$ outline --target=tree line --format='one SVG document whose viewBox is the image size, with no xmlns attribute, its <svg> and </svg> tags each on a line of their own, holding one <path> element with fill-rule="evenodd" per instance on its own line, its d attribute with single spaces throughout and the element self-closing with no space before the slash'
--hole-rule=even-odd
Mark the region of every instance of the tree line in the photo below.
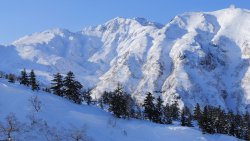
<svg viewBox="0 0 250 141">
<path fill-rule="evenodd" d="M 163 100 L 159 97 L 155 98 L 151 93 L 148 93 L 144 100 L 142 105 L 140 106 L 135 103 L 129 94 L 127 94 L 122 90 L 121 86 L 118 85 L 114 92 L 105 92 L 101 99 L 104 104 L 108 105 L 108 110 L 112 113 L 118 118 L 135 118 L 144 120 L 148 120 L 156 123 L 163 124 L 170 124 L 174 121 L 180 122 L 181 126 L 193 127 L 196 122 L 203 133 L 214 134 L 216 133 L 229 135 L 232 136 L 249 141 L 250 141 L 250 114 L 247 112 L 244 114 L 235 113 L 231 111 L 225 112 L 221 107 L 217 107 L 208 105 L 202 108 L 199 106 L 198 102 L 192 112 L 186 105 L 181 109 L 180 109 L 177 101 L 175 101 L 171 104 L 163 104 Z"/>
<path fill-rule="evenodd" d="M 84 92 L 82 90 L 83 87 L 81 83 L 76 80 L 74 75 L 73 72 L 69 71 L 64 78 L 60 73 L 58 73 L 53 75 L 53 79 L 51 81 L 51 85 L 50 87 L 42 88 L 42 90 L 68 99 L 69 100 L 74 102 L 75 103 L 80 104 L 82 101 Z M 25 70 L 27 69 L 23 69 L 20 74 L 20 76 L 17 76 L 13 74 L 6 74 L 2 72 L 0 72 L 0 78 L 4 78 L 8 79 L 8 82 L 13 83 L 15 83 L 17 80 L 22 85 L 29 87 L 34 91 L 36 90 L 36 91 L 40 90 L 40 86 L 38 81 L 37 80 L 34 70 L 31 70 L 29 73 Z"/>
<path fill-rule="evenodd" d="M 54 74 L 52 80 L 51 85 L 46 91 L 65 98 L 75 103 L 80 104 L 85 101 L 88 105 L 93 104 L 97 105 L 103 109 L 108 111 L 118 118 L 134 118 L 144 120 L 149 120 L 149 121 L 161 124 L 171 124 L 175 121 L 179 122 L 181 126 L 185 126 L 192 127 L 196 122 L 203 133 L 213 134 L 216 133 L 225 134 L 236 137 L 241 139 L 250 140 L 250 116 L 248 112 L 244 113 L 246 114 L 235 113 L 231 111 L 225 112 L 221 107 L 207 106 L 201 108 L 199 104 L 197 103 L 193 111 L 186 106 L 181 109 L 179 107 L 177 100 L 172 102 L 171 104 L 165 104 L 160 96 L 156 98 L 149 92 L 146 96 L 142 104 L 140 104 L 129 94 L 125 92 L 121 84 L 117 85 L 114 91 L 110 92 L 104 92 L 101 97 L 98 101 L 94 101 L 91 96 L 91 90 L 82 90 L 83 86 L 75 78 L 74 74 L 70 70 L 64 78 L 60 73 Z M 17 77 L 19 81 L 22 85 L 30 86 L 32 90 L 39 90 L 39 86 L 36 80 L 36 76 L 33 70 L 28 74 L 24 69 L 21 73 L 21 77 Z M 9 82 L 16 82 L 11 79 L 16 77 L 13 75 L 8 75 Z M 0 75 L 1 78 L 1 72 Z"/>
<path fill-rule="evenodd" d="M 0 72 L 0 78 L 4 78 L 9 80 L 7 81 L 11 83 L 16 83 L 14 82 L 19 81 L 21 85 L 25 85 L 26 86 L 31 87 L 31 88 L 33 91 L 38 90 L 40 90 L 39 83 L 36 79 L 36 76 L 34 70 L 32 70 L 28 73 L 27 74 L 26 69 L 25 69 L 21 71 L 20 77 L 19 77 L 14 74 L 5 74 L 4 72 Z"/>
</svg>

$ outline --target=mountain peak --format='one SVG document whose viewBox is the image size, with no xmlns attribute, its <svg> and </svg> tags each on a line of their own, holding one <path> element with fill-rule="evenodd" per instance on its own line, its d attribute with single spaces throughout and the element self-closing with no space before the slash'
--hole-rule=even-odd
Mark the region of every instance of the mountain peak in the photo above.
<svg viewBox="0 0 250 141">
<path fill-rule="evenodd" d="M 68 36 L 72 33 L 69 30 L 61 28 L 53 28 L 55 29 L 51 29 L 40 32 L 37 32 L 30 35 L 25 36 L 13 42 L 14 45 L 27 44 L 38 44 L 47 43 L 53 39 L 54 37 L 58 36 L 63 37 Z"/>
<path fill-rule="evenodd" d="M 53 34 L 63 36 L 66 34 L 72 33 L 70 31 L 64 28 L 56 28 L 52 29 L 46 30 L 40 33 L 42 33 Z"/>
<path fill-rule="evenodd" d="M 227 13 L 228 15 L 227 14 L 228 17 L 233 16 L 230 14 L 235 13 L 245 13 L 245 12 L 249 13 L 250 11 L 250 10 L 236 7 L 235 5 L 230 5 L 229 7 L 215 11 L 209 12 L 203 12 L 206 13 Z"/>
<path fill-rule="evenodd" d="M 105 25 L 118 24 L 140 24 L 142 26 L 154 26 L 159 28 L 163 27 L 163 25 L 158 23 L 149 21 L 145 18 L 139 17 L 127 18 L 121 17 L 117 17 L 113 19 L 112 19 L 105 23 Z"/>
</svg>

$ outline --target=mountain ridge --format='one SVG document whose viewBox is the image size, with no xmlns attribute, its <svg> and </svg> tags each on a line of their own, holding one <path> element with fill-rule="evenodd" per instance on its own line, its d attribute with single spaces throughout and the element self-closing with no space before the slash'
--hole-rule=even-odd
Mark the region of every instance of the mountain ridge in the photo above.
<svg viewBox="0 0 250 141">
<path fill-rule="evenodd" d="M 71 32 L 65 29 L 54 29 L 36 33 L 22 38 L 14 42 L 11 47 L 1 47 L 0 52 L 8 52 L 13 59 L 0 58 L 0 69 L 9 72 L 17 73 L 23 68 L 30 69 L 34 69 L 40 77 L 40 81 L 48 84 L 53 73 L 59 72 L 64 74 L 68 71 L 73 71 L 78 79 L 84 84 L 85 88 L 93 88 L 92 93 L 93 98 L 99 98 L 104 91 L 111 91 L 116 87 L 117 83 L 121 83 L 126 91 L 131 94 L 134 98 L 140 102 L 144 99 L 146 93 L 151 92 L 156 96 L 163 96 L 165 103 L 170 103 L 177 100 L 182 108 L 185 105 L 192 108 L 197 103 L 203 105 L 213 105 L 220 106 L 225 109 L 242 112 L 249 110 L 250 98 L 250 82 L 248 78 L 250 78 L 249 65 L 250 41 L 248 28 L 250 23 L 250 14 L 249 10 L 231 7 L 226 9 L 210 12 L 192 12 L 182 14 L 177 16 L 167 24 L 163 25 L 148 21 L 142 18 L 133 18 L 127 19 L 118 17 L 101 25 L 85 28 L 78 32 Z M 10 61 L 11 65 L 4 67 L 5 63 Z"/>
</svg>

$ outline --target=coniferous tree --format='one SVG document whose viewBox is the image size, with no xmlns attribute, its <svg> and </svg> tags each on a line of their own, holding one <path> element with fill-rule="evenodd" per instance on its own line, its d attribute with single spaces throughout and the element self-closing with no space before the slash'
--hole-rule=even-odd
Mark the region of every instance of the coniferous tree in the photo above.
<svg viewBox="0 0 250 141">
<path fill-rule="evenodd" d="M 247 110 L 243 117 L 244 127 L 243 125 L 244 130 L 243 128 L 244 132 L 244 139 L 248 141 L 250 141 L 250 129 L 249 131 L 250 127 L 250 114 L 248 112 Z"/>
<path fill-rule="evenodd" d="M 163 123 L 166 124 L 172 124 L 172 119 L 171 112 L 172 114 L 171 109 L 171 108 L 167 103 L 166 106 L 163 107 Z"/>
<path fill-rule="evenodd" d="M 225 134 L 230 135 L 229 133 L 230 125 L 231 120 L 228 115 L 228 112 L 225 112 L 224 119 L 225 125 L 224 123 L 224 128 Z"/>
<path fill-rule="evenodd" d="M 24 69 L 21 71 L 20 84 L 24 85 L 29 86 L 29 80 L 28 75 L 26 71 L 26 69 Z"/>
<path fill-rule="evenodd" d="M 155 116 L 155 110 L 156 112 L 154 102 L 154 98 L 150 92 L 149 92 L 144 100 L 144 105 L 143 103 L 144 110 L 145 118 L 151 120 L 149 121 L 153 121 Z"/>
<path fill-rule="evenodd" d="M 236 137 L 239 138 L 243 138 L 244 137 L 243 132 L 243 120 L 242 116 L 238 113 L 234 116 L 234 127 L 235 125 L 234 129 L 235 128 L 234 132 Z"/>
<path fill-rule="evenodd" d="M 184 107 L 181 112 L 181 126 L 186 126 L 185 122 L 186 118 L 185 116 L 185 112 Z"/>
<path fill-rule="evenodd" d="M 128 106 L 126 102 L 125 92 L 124 92 L 122 87 L 119 83 L 113 94 L 110 100 L 109 111 L 113 112 L 114 115 L 119 118 L 124 118 L 129 116 L 128 109 L 127 111 Z"/>
<path fill-rule="evenodd" d="M 244 139 L 247 141 L 250 141 L 250 131 L 249 127 L 246 131 Z"/>
<path fill-rule="evenodd" d="M 214 116 L 213 119 L 215 131 L 217 133 L 226 134 L 227 132 L 227 128 L 226 124 L 227 126 L 226 116 L 225 112 L 219 107 L 218 108 L 214 108 L 214 113 L 213 111 Z"/>
<path fill-rule="evenodd" d="M 234 115 L 232 111 L 230 111 L 227 113 L 227 117 L 228 121 L 227 123 L 228 133 L 230 135 L 235 136 L 235 126 L 234 119 Z"/>
<path fill-rule="evenodd" d="M 67 73 L 66 77 L 65 77 L 63 82 L 64 86 L 64 89 L 65 97 L 70 100 L 78 104 L 80 104 L 82 100 L 81 99 L 81 90 L 83 86 L 82 87 L 81 83 L 75 80 L 75 75 L 74 77 L 73 71 L 72 73 L 71 71 Z"/>
<path fill-rule="evenodd" d="M 89 89 L 83 92 L 83 97 L 87 104 L 88 105 L 90 105 L 92 101 L 91 92 L 91 90 Z"/>
<path fill-rule="evenodd" d="M 197 103 L 194 110 L 194 115 L 193 116 L 194 120 L 198 120 L 197 121 L 201 118 L 202 112 L 200 108 L 200 105 Z"/>
<path fill-rule="evenodd" d="M 215 133 L 226 134 L 234 136 L 240 139 L 250 140 L 250 132 L 249 128 L 250 124 L 250 116 L 248 112 L 245 113 L 247 114 L 238 114 L 240 113 L 235 114 L 231 111 L 230 111 L 226 113 L 220 107 L 206 106 L 205 106 L 203 111 L 202 114 L 202 115 L 198 121 L 198 124 L 203 133 L 207 133 L 211 134 Z M 182 111 L 181 121 L 183 122 L 184 120 L 183 112 Z"/>
<path fill-rule="evenodd" d="M 34 91 L 35 90 L 39 90 L 39 86 L 38 83 L 36 79 L 36 74 L 35 76 L 34 70 L 31 70 L 30 74 L 29 75 L 29 85 L 30 85 L 32 90 Z"/>
<path fill-rule="evenodd" d="M 250 127 L 250 115 L 248 111 L 247 110 L 243 116 L 244 122 L 244 126 L 247 127 L 245 128 Z"/>
<path fill-rule="evenodd" d="M 156 123 L 163 123 L 163 102 L 160 96 L 157 98 L 156 108 L 155 111 L 156 109 L 155 113 L 156 111 L 155 115 L 155 119 L 154 119 Z"/>
<path fill-rule="evenodd" d="M 185 106 L 182 110 L 181 115 L 181 125 L 184 126 L 192 127 L 193 126 L 192 123 L 192 116 L 190 111 L 188 107 Z"/>
<path fill-rule="evenodd" d="M 235 136 L 235 124 L 234 123 L 230 123 L 230 127 L 229 132 L 230 135 Z"/>
<path fill-rule="evenodd" d="M 53 93 L 59 96 L 64 96 L 63 85 L 63 76 L 59 73 L 55 74 L 54 73 L 54 77 L 51 84 L 52 85 L 50 89 L 51 89 Z"/>
<path fill-rule="evenodd" d="M 214 132 L 213 124 L 211 116 L 211 107 L 209 106 L 205 106 L 202 114 L 201 120 L 198 121 L 200 122 L 199 125 L 202 130 L 204 134 L 205 133 L 213 134 Z"/>
<path fill-rule="evenodd" d="M 175 102 L 171 105 L 171 116 L 173 120 L 178 120 L 179 118 L 180 112 L 179 105 L 177 101 L 173 101 Z"/>
<path fill-rule="evenodd" d="M 109 104 L 112 96 L 112 92 L 110 92 L 104 91 L 103 96 L 102 94 L 102 99 L 104 104 Z"/>
<path fill-rule="evenodd" d="M 126 111 L 127 117 L 131 117 L 139 119 L 140 117 L 141 119 L 141 110 L 138 104 L 138 102 L 137 104 L 135 100 L 134 102 L 134 100 L 131 96 L 130 94 L 125 93 L 124 98 L 125 98 L 126 106 Z"/>
</svg>

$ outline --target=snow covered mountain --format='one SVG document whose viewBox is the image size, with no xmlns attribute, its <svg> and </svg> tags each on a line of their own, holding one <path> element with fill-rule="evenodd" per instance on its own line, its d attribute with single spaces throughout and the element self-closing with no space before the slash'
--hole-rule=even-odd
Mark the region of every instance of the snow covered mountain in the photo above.
<svg viewBox="0 0 250 141">
<path fill-rule="evenodd" d="M 1 91 L 0 96 L 0 108 L 1 114 L 0 119 L 1 125 L 6 122 L 5 119 L 10 113 L 14 114 L 17 120 L 10 120 L 15 122 L 13 128 L 22 130 L 11 133 L 12 139 L 20 141 L 43 141 L 47 140 L 56 141 L 58 140 L 63 141 L 73 141 L 77 140 L 72 138 L 78 135 L 83 135 L 93 141 L 161 141 L 163 140 L 180 141 L 239 141 L 240 140 L 231 136 L 216 134 L 213 135 L 209 134 L 204 134 L 196 127 L 183 127 L 178 124 L 168 125 L 157 124 L 147 121 L 132 119 L 128 120 L 124 119 L 117 119 L 107 112 L 95 106 L 79 105 L 74 104 L 63 98 L 50 94 L 42 92 L 33 92 L 27 87 L 6 82 L 6 80 L 0 79 L 0 87 Z M 41 106 L 39 112 L 33 112 L 34 108 L 29 100 L 37 96 Z M 30 128 L 30 115 L 35 115 L 36 123 L 31 124 Z M 6 135 L 0 134 L 0 140 L 6 139 Z M 80 139 L 86 141 L 88 140 L 82 139 Z M 45 122 L 45 127 L 43 124 Z"/>
<path fill-rule="evenodd" d="M 44 83 L 48 83 L 53 73 L 60 72 L 64 74 L 70 70 L 74 72 L 79 80 L 87 87 L 94 88 L 92 96 L 99 99 L 103 91 L 110 91 L 116 87 L 117 83 L 121 83 L 125 87 L 126 91 L 132 94 L 138 101 L 142 101 L 147 92 L 151 92 L 155 95 L 161 95 L 165 102 L 171 102 L 177 99 L 181 106 L 186 105 L 192 108 L 197 102 L 204 106 L 208 104 L 236 111 L 241 111 L 250 110 L 250 73 L 249 69 L 250 45 L 250 11 L 248 10 L 231 7 L 229 8 L 212 12 L 207 12 L 185 13 L 176 17 L 170 22 L 164 25 L 148 21 L 142 18 L 124 19 L 126 18 L 116 18 L 98 26 L 86 28 L 79 32 L 74 33 L 64 29 L 54 29 L 32 34 L 17 40 L 10 46 L 4 46 L 0 47 L 0 70 L 8 72 L 18 73 L 23 68 L 30 69 L 34 69 L 40 77 L 40 81 Z"/>
</svg>

